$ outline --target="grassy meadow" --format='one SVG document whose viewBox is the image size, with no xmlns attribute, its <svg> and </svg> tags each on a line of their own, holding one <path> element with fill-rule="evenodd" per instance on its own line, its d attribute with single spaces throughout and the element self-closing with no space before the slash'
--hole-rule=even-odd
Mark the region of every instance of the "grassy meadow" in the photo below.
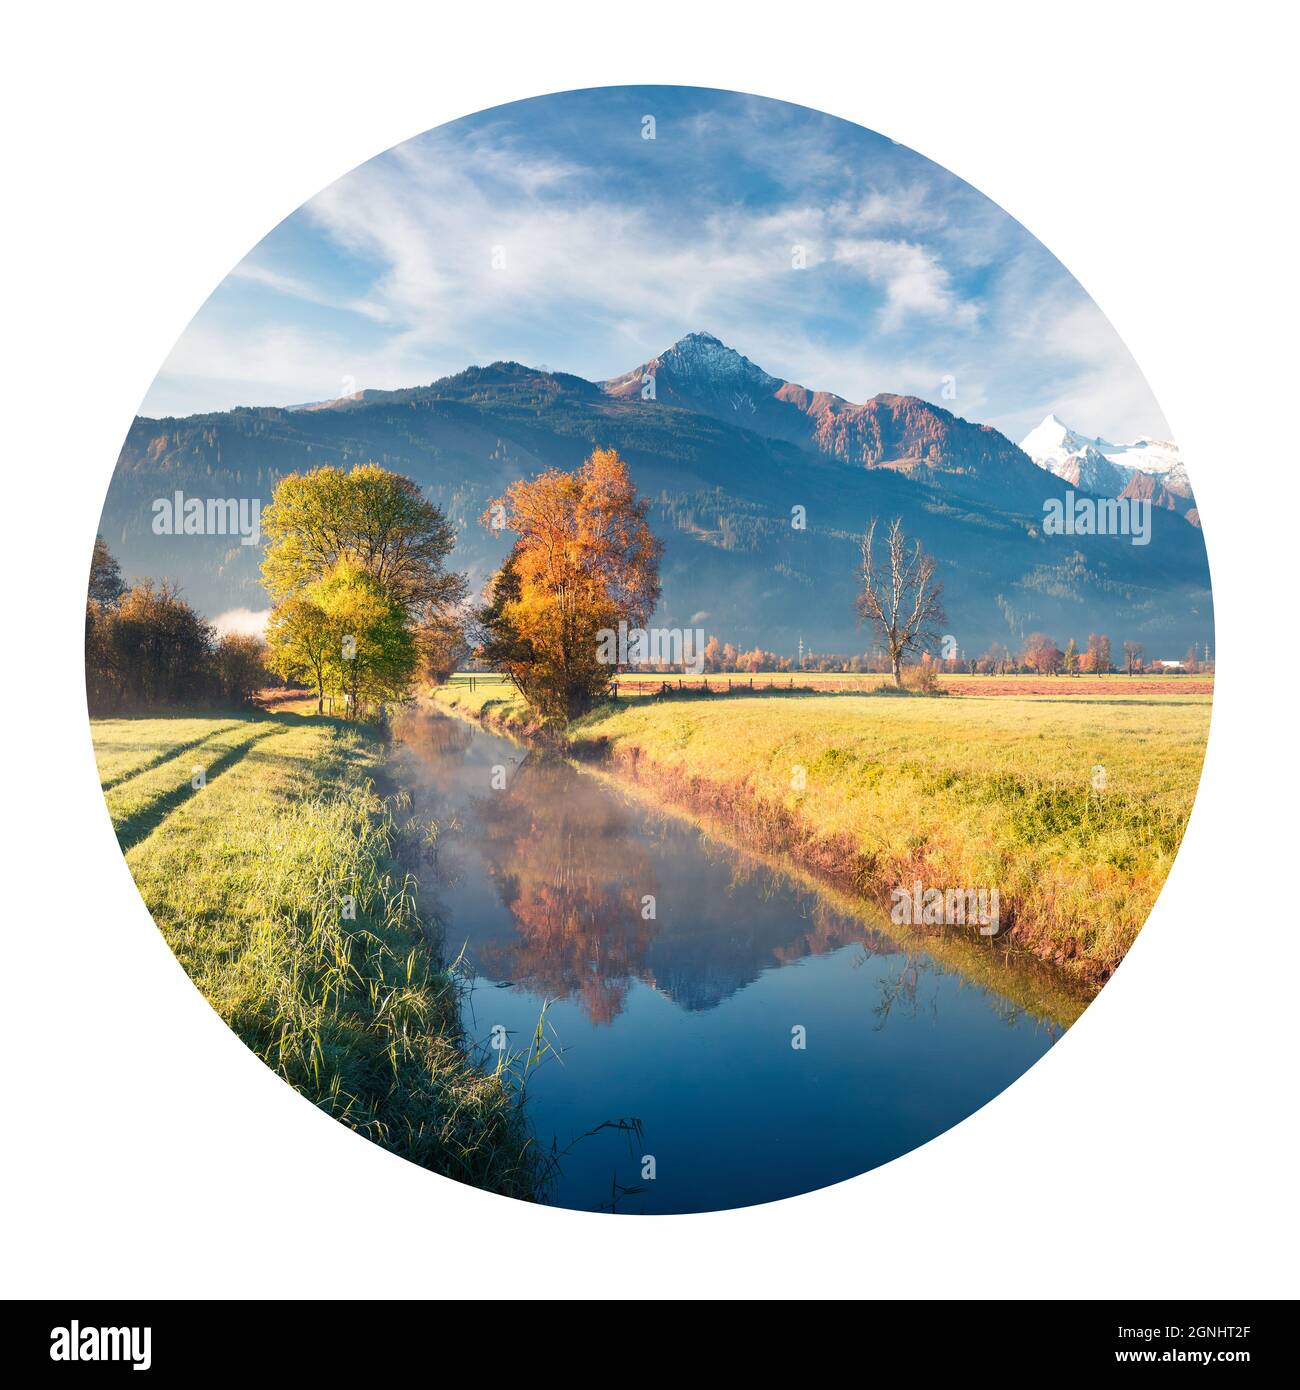
<svg viewBox="0 0 1300 1390">
<path fill-rule="evenodd" d="M 1068 678 L 1052 681 L 1053 694 L 979 694 L 981 677 L 970 677 L 958 698 L 923 698 L 884 691 L 627 698 L 601 706 L 568 730 L 573 754 L 599 759 L 669 802 L 714 816 L 752 847 L 779 854 L 887 905 L 891 890 L 920 880 L 924 887 L 999 888 L 1003 927 L 1017 944 L 1090 986 L 1102 983 L 1120 962 L 1148 915 L 1173 863 L 1194 800 L 1208 732 L 1212 696 L 1193 687 L 1170 694 L 1167 680 L 1115 677 L 1097 693 L 1072 694 Z M 480 677 L 456 680 L 437 694 L 444 707 L 528 732 L 528 712 L 506 682 Z"/>
<path fill-rule="evenodd" d="M 383 752 L 373 731 L 291 711 L 267 715 L 92 720 L 92 732 L 108 809 L 139 890 L 169 945 L 208 1002 L 257 1055 L 314 1104 L 378 1144 L 435 1171 L 510 1195 L 536 1196 L 542 1172 L 507 1077 L 479 1070 L 462 1048 L 456 980 L 431 953 L 416 912 L 413 881 L 397 867 L 399 830 L 393 807 L 374 791 Z M 206 774 L 196 790 L 195 768 Z"/>
</svg>

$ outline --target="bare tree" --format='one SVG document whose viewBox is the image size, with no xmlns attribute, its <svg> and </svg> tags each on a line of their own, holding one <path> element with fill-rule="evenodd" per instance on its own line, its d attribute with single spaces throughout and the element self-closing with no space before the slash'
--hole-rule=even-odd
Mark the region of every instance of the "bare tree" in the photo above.
<svg viewBox="0 0 1300 1390">
<path fill-rule="evenodd" d="M 886 541 L 887 560 L 883 567 L 876 562 L 874 540 L 877 519 L 873 517 L 862 542 L 862 567 L 863 589 L 857 602 L 861 616 L 873 623 L 887 651 L 896 686 L 902 688 L 902 662 L 907 653 L 931 648 L 938 644 L 945 615 L 940 599 L 942 584 L 935 579 L 935 559 L 923 550 L 918 539 L 909 544 L 903 533 L 900 517 L 890 523 Z"/>
<path fill-rule="evenodd" d="M 1136 670 L 1140 671 L 1145 652 L 1143 644 L 1132 641 L 1125 641 L 1123 645 L 1127 674 L 1131 677 Z"/>
</svg>

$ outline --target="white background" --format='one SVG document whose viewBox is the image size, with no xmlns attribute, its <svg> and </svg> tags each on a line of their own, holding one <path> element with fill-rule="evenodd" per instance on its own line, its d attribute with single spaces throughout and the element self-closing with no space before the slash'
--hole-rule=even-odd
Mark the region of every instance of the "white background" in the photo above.
<svg viewBox="0 0 1300 1390">
<path fill-rule="evenodd" d="M 1296 468 L 1294 41 L 1284 5 L 684 4 L 222 4 L 15 6 L 5 21 L 4 405 L 5 851 L 0 1187 L 8 1295 L 698 1296 L 1295 1296 L 1295 911 L 1293 834 Z M 497 103 L 566 87 L 667 81 L 732 88 L 807 104 L 882 131 L 960 174 L 1022 221 L 1080 277 L 1144 368 L 1189 462 L 1210 546 L 1218 614 L 1218 689 L 1205 780 L 1178 864 L 1142 936 L 1112 983 L 1052 1053 L 985 1109 L 919 1151 L 841 1187 L 761 1209 L 702 1217 L 620 1219 L 525 1207 L 432 1177 L 357 1138 L 295 1096 L 229 1033 L 192 988 L 145 913 L 111 835 L 90 754 L 81 677 L 81 628 L 88 555 L 114 458 L 152 376 L 204 296 L 271 226 L 348 168 L 420 130 Z"/>
</svg>

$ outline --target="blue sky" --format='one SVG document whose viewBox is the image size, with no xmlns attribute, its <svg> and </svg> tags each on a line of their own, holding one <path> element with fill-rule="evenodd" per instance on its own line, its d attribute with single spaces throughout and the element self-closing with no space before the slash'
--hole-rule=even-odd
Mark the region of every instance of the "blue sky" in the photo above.
<svg viewBox="0 0 1300 1390">
<path fill-rule="evenodd" d="M 917 394 L 1019 438 L 1051 410 L 1086 435 L 1168 437 L 1165 421 L 1127 350 L 1075 279 L 1020 225 L 962 180 L 881 135 L 805 108 L 733 93 L 662 86 L 565 92 L 496 108 L 427 132 L 352 170 L 275 228 L 218 287 L 172 351 L 141 409 L 152 416 L 330 398 L 364 387 L 392 388 L 425 383 L 468 366 L 507 358 L 600 380 L 627 371 L 693 330 L 711 331 L 773 374 L 861 402 L 880 391 Z M 654 117 L 654 140 L 643 138 L 646 116 Z M 955 379 L 956 399 L 942 395 L 947 377 Z"/>
</svg>

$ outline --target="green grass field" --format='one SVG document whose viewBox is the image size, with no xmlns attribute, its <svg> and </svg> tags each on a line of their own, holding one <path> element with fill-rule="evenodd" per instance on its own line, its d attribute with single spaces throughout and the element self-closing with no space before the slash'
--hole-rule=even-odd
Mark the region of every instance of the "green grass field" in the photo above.
<svg viewBox="0 0 1300 1390">
<path fill-rule="evenodd" d="M 478 1070 L 462 1049 L 456 983 L 431 954 L 417 918 L 412 881 L 394 866 L 398 832 L 391 808 L 374 791 L 381 750 L 372 733 L 328 719 L 280 713 L 226 717 L 95 720 L 91 725 L 108 807 L 136 884 L 167 942 L 211 1006 L 258 1055 L 309 1100 L 365 1136 L 435 1171 L 515 1196 L 536 1196 L 542 1168 L 533 1152 L 508 1078 Z"/>
<path fill-rule="evenodd" d="M 887 904 L 891 889 L 918 881 L 928 888 L 999 887 L 1004 922 L 1011 918 L 1013 941 L 1093 986 L 1105 980 L 1120 961 L 1148 916 L 1173 862 L 1196 792 L 1208 733 L 1211 695 L 1168 693 L 1162 681 L 1120 678 L 1117 693 L 1072 695 L 1068 678 L 1052 682 L 1061 693 L 936 698 L 850 693 L 626 699 L 600 708 L 570 728 L 569 741 L 576 754 L 599 754 L 666 800 L 717 813 L 750 843 L 841 879 L 851 878 L 865 895 Z M 446 706 L 525 731 L 528 713 L 506 683 L 478 676 L 473 691 L 462 678 L 437 693 Z"/>
</svg>

